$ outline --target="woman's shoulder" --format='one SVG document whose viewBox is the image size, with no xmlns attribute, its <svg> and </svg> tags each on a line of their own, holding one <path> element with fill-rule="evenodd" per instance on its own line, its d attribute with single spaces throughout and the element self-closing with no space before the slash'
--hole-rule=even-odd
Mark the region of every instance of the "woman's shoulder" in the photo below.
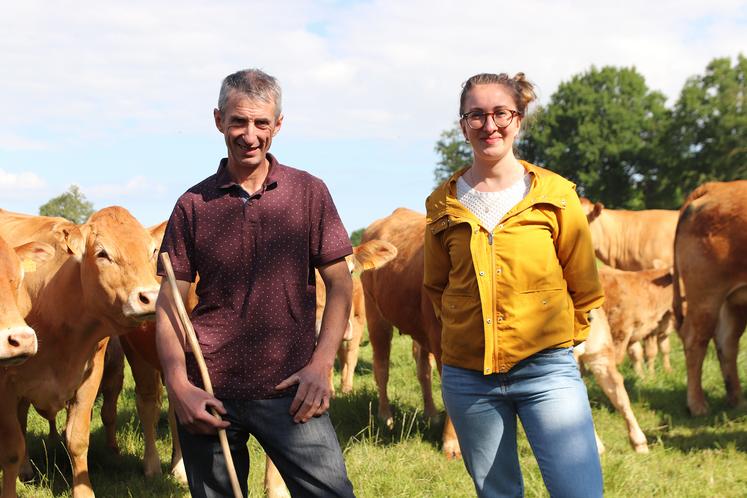
<svg viewBox="0 0 747 498">
<path fill-rule="evenodd" d="M 537 182 L 532 182 L 543 190 L 562 195 L 576 190 L 576 185 L 572 181 L 549 169 L 535 165 L 526 161 L 520 161 L 527 171 L 536 177 Z"/>
</svg>

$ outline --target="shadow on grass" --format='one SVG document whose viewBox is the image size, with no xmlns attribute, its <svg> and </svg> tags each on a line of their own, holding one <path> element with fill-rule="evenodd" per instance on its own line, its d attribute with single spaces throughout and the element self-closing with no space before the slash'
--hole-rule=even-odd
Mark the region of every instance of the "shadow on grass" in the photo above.
<svg viewBox="0 0 747 498">
<path fill-rule="evenodd" d="M 330 415 L 340 440 L 343 446 L 350 440 L 367 440 L 374 444 L 382 446 L 392 446 L 409 439 L 418 439 L 433 446 L 436 450 L 440 450 L 444 418 L 443 412 L 433 419 L 425 416 L 421 408 L 395 401 L 391 402 L 394 424 L 394 428 L 390 429 L 377 417 L 378 399 L 376 391 L 369 388 L 359 388 L 348 394 L 339 394 L 333 401 L 330 408 Z"/>
<path fill-rule="evenodd" d="M 146 479 L 143 473 L 142 455 L 123 452 L 115 453 L 107 447 L 105 429 L 99 426 L 91 432 L 88 457 L 88 469 L 94 492 L 99 496 L 182 496 L 186 489 L 167 475 Z M 26 437 L 34 476 L 28 484 L 50 489 L 54 496 L 70 496 L 72 484 L 72 469 L 70 457 L 64 446 L 64 432 L 57 441 L 49 441 L 44 435 L 30 434 Z M 117 427 L 121 432 L 124 427 L 139 419 L 134 410 L 120 407 L 117 417 Z M 165 413 L 158 422 L 159 437 L 166 437 L 169 431 Z M 98 407 L 94 412 L 94 418 L 100 413 Z M 141 430 L 136 423 L 136 430 Z"/>
</svg>

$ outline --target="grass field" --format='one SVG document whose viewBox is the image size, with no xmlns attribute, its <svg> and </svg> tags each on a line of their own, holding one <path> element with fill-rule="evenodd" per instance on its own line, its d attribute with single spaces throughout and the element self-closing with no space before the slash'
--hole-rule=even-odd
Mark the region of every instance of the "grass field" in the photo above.
<svg viewBox="0 0 747 498">
<path fill-rule="evenodd" d="M 674 371 L 667 375 L 657 366 L 657 378 L 637 379 L 627 361 L 621 368 L 636 416 L 649 441 L 651 452 L 646 455 L 635 454 L 629 449 L 624 423 L 590 376 L 586 378 L 597 429 L 608 450 L 602 457 L 606 497 L 747 497 L 747 408 L 727 409 L 723 386 L 713 347 L 709 351 L 704 369 L 704 385 L 711 407 L 711 415 L 692 419 L 686 411 L 684 358 L 679 338 L 673 337 L 672 360 Z M 396 426 L 393 431 L 385 430 L 376 419 L 376 392 L 372 372 L 370 343 L 364 343 L 352 394 L 337 397 L 333 402 L 331 412 L 344 452 L 350 476 L 359 497 L 474 497 L 473 488 L 461 461 L 448 461 L 440 454 L 439 443 L 442 420 L 431 422 L 422 415 L 422 404 L 408 337 L 396 336 L 394 340 L 389 391 L 395 411 Z M 113 455 L 106 450 L 99 414 L 100 399 L 95 408 L 89 457 L 91 478 L 98 497 L 188 497 L 187 490 L 167 475 L 146 481 L 141 470 L 142 439 L 135 407 L 133 382 L 128 369 L 118 414 L 120 455 Z M 21 497 L 69 497 L 70 467 L 66 453 L 60 445 L 48 449 L 45 440 L 47 425 L 32 409 L 29 425 L 30 454 L 39 474 L 35 482 L 18 486 Z M 519 443 L 527 497 L 547 496 L 537 467 L 528 445 L 522 437 Z M 252 460 L 249 495 L 261 497 L 264 460 L 256 443 L 251 440 Z M 170 437 L 164 411 L 159 424 L 159 446 L 163 467 L 166 472 L 170 453 Z M 747 361 L 742 353 L 739 362 L 741 375 L 745 378 Z M 57 425 L 62 427 L 64 414 L 59 416 Z"/>
</svg>

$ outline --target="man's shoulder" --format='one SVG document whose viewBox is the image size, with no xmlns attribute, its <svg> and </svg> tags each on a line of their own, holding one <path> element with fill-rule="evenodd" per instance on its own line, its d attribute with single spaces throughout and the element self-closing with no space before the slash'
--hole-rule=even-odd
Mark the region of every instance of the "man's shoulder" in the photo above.
<svg viewBox="0 0 747 498">
<path fill-rule="evenodd" d="M 280 181 L 285 181 L 303 187 L 324 185 L 324 181 L 305 170 L 279 163 L 276 165 L 277 171 L 277 175 Z"/>
</svg>

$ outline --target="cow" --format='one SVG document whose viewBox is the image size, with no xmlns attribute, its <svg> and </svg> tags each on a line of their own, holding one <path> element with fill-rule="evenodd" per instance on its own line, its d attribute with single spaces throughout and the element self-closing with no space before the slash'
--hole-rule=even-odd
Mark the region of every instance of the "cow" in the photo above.
<svg viewBox="0 0 747 498">
<path fill-rule="evenodd" d="M 366 305 L 366 318 L 373 355 L 374 375 L 378 390 L 378 416 L 389 428 L 393 427 L 393 419 L 387 391 L 389 364 L 393 326 L 403 333 L 410 335 L 420 347 L 416 349 L 420 356 L 417 362 L 418 376 L 423 394 L 425 415 L 432 417 L 437 413 L 432 397 L 430 364 L 428 354 L 433 353 L 440 371 L 440 340 L 441 328 L 431 304 L 423 290 L 424 258 L 423 254 L 426 220 L 424 215 L 405 208 L 398 208 L 390 215 L 374 222 L 366 228 L 362 241 L 377 239 L 388 241 L 398 249 L 397 257 L 384 267 L 361 275 Z M 447 458 L 461 458 L 461 452 L 451 420 L 447 415 L 444 426 L 442 440 L 442 449 Z"/>
<path fill-rule="evenodd" d="M 596 256 L 606 265 L 623 270 L 633 271 L 638 270 L 671 268 L 673 264 L 673 254 L 674 236 L 678 215 L 677 210 L 618 210 L 606 209 L 601 202 L 592 203 L 588 198 L 580 198 L 589 223 Z M 648 341 L 646 345 L 646 357 L 656 356 L 656 342 Z M 665 365 L 669 365 L 668 351 L 670 347 L 667 338 L 661 344 Z M 633 344 L 632 349 L 634 361 L 641 356 L 641 346 Z"/>
<path fill-rule="evenodd" d="M 39 337 L 39 352 L 22 364 L 0 371 L 0 431 L 4 436 L 0 451 L 0 462 L 3 472 L 3 498 L 16 498 L 16 481 L 25 452 L 24 430 L 28 409 L 31 403 L 46 420 L 53 420 L 59 410 L 68 407 L 68 419 L 65 434 L 73 472 L 73 497 L 94 497 L 88 473 L 87 454 L 92 403 L 100 382 L 101 368 L 91 368 L 95 355 L 103 355 L 106 336 L 111 329 L 130 327 L 145 319 L 152 319 L 159 286 L 151 269 L 157 250 L 150 236 L 125 208 L 113 206 L 97 211 L 82 225 L 67 224 L 56 218 L 0 213 L 0 235 L 8 238 L 13 236 L 55 242 L 55 256 L 38 267 L 27 287 L 32 301 L 32 309 L 27 319 Z"/>
<path fill-rule="evenodd" d="M 643 377 L 642 356 L 639 346 L 639 340 L 654 345 L 646 347 L 646 360 L 649 372 L 653 373 L 657 342 L 662 351 L 665 371 L 671 371 L 669 360 L 669 344 L 668 337 L 674 326 L 674 319 L 672 305 L 672 274 L 670 269 L 655 269 L 635 271 L 625 271 L 603 266 L 599 270 L 599 276 L 605 292 L 605 302 L 603 306 L 609 323 L 616 350 L 616 364 L 622 363 L 626 350 L 633 356 L 635 372 Z"/>
<path fill-rule="evenodd" d="M 623 417 L 627 426 L 629 441 L 635 452 L 642 453 L 648 453 L 647 439 L 640 427 L 632 410 L 627 392 L 624 385 L 624 380 L 617 368 L 619 354 L 618 347 L 621 345 L 615 342 L 604 308 L 600 308 L 591 311 L 590 315 L 591 323 L 591 329 L 587 340 L 574 348 L 574 355 L 579 363 L 592 372 L 596 381 L 612 404 Z M 605 450 L 604 445 L 595 431 L 598 450 L 601 455 Z"/>
<path fill-rule="evenodd" d="M 35 331 L 25 322 L 24 318 L 30 311 L 31 303 L 26 289 L 23 284 L 24 274 L 35 272 L 36 265 L 50 258 L 55 250 L 46 243 L 28 243 L 13 249 L 0 236 L 0 368 L 18 365 L 35 355 L 38 347 L 38 343 Z"/>
<path fill-rule="evenodd" d="M 729 403 L 732 407 L 744 402 L 737 369 L 738 342 L 747 322 L 747 179 L 738 181 L 705 183 L 692 192 L 681 208 L 675 237 L 674 292 L 673 305 L 678 332 L 683 342 L 687 369 L 687 405 L 692 416 L 705 415 L 708 409 L 701 382 L 702 366 L 709 341 L 714 338 Z"/>
</svg>

